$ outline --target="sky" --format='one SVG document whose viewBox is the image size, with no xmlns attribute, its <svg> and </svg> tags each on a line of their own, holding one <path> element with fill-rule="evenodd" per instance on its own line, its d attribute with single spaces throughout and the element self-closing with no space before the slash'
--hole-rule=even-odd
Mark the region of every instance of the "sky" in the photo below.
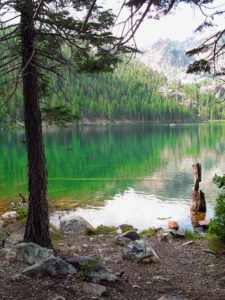
<svg viewBox="0 0 225 300">
<path fill-rule="evenodd" d="M 145 20 L 142 25 L 139 29 L 136 35 L 136 40 L 138 47 L 146 47 L 157 41 L 159 39 L 169 39 L 181 41 L 193 36 L 195 30 L 205 19 L 199 9 L 195 8 L 195 9 L 189 5 L 185 4 L 180 4 L 176 9 L 167 16 L 163 17 L 159 20 Z M 225 28 L 225 15 L 216 18 L 214 22 L 218 24 L 218 28 Z M 225 11 L 225 0 L 215 0 L 213 5 L 210 7 L 220 6 L 222 5 Z M 203 35 L 209 36 L 209 30 L 196 35 L 195 35 L 197 39 L 203 37 Z M 115 12 L 118 11 L 121 1 L 119 0 L 114 5 Z M 125 18 L 128 14 L 124 11 L 123 17 Z M 112 1 L 107 1 L 109 6 L 112 5 Z"/>
<path fill-rule="evenodd" d="M 160 39 L 168 39 L 182 41 L 190 37 L 196 37 L 197 40 L 205 37 L 203 36 L 209 36 L 209 30 L 194 35 L 194 30 L 204 21 L 204 17 L 198 8 L 194 8 L 189 5 L 185 4 L 179 4 L 179 6 L 168 15 L 163 17 L 159 20 L 145 19 L 141 26 L 138 30 L 136 34 L 135 38 L 138 48 L 143 48 L 149 46 L 155 42 Z M 115 14 L 117 15 L 119 11 L 124 0 L 99 0 L 98 4 L 102 5 L 104 7 L 108 8 L 112 8 Z M 225 27 L 225 14 L 221 16 L 216 18 L 215 23 L 219 25 L 215 30 L 221 29 Z M 218 9 L 223 8 L 225 11 L 225 0 L 214 0 L 210 7 L 218 7 Z M 128 8 L 127 10 L 123 10 L 119 22 L 127 18 L 129 14 Z M 114 31 L 115 35 L 118 30 L 119 29 L 115 29 Z M 210 11 L 214 11 L 211 8 Z"/>
</svg>

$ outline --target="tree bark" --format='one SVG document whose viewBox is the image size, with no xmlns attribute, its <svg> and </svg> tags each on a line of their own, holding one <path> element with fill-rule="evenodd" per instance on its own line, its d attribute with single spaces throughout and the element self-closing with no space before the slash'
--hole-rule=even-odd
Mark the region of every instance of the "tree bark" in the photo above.
<svg viewBox="0 0 225 300">
<path fill-rule="evenodd" d="M 47 192 L 47 172 L 46 165 L 43 142 L 42 126 L 40 108 L 40 95 L 38 75 L 36 64 L 35 41 L 35 32 L 33 18 L 32 0 L 24 1 L 24 6 L 21 10 L 21 25 L 22 57 L 23 92 L 24 102 L 24 116 L 26 135 L 28 162 L 28 189 L 29 195 L 28 216 L 24 238 L 24 242 L 33 242 L 45 247 L 52 248 L 50 236 L 48 211 Z"/>
</svg>

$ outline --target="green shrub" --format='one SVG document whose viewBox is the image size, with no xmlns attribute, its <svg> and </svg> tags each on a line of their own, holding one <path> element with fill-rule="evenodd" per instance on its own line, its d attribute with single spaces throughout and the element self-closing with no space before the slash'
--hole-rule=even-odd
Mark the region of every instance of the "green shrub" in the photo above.
<svg viewBox="0 0 225 300">
<path fill-rule="evenodd" d="M 214 234 L 209 233 L 206 235 L 208 240 L 208 245 L 209 249 L 216 252 L 220 252 L 221 250 L 224 251 L 225 247 L 224 243 L 218 236 Z"/>
<path fill-rule="evenodd" d="M 132 225 L 123 225 L 121 226 L 120 227 L 120 228 L 123 234 L 124 233 L 126 232 L 134 229 Z"/>
<path fill-rule="evenodd" d="M 110 234 L 114 236 L 117 234 L 116 229 L 116 227 L 111 226 L 113 227 L 101 225 L 99 226 L 92 231 L 91 234 L 97 234 L 95 235 L 102 234 Z"/>
<path fill-rule="evenodd" d="M 218 187 L 223 189 L 224 191 L 220 194 L 218 196 L 216 200 L 215 209 L 214 207 L 215 215 L 215 216 L 209 226 L 209 233 L 214 234 L 225 243 L 225 175 L 220 177 L 220 176 L 215 175 L 215 177 L 213 179 L 214 182 Z"/>
<path fill-rule="evenodd" d="M 150 228 L 145 230 L 144 229 L 141 233 L 140 231 L 140 236 L 143 237 L 149 237 L 153 236 L 158 232 L 152 228 Z"/>
<path fill-rule="evenodd" d="M 27 219 L 28 213 L 28 208 L 25 206 L 19 206 L 16 211 L 17 215 L 17 219 L 20 223 L 25 224 Z"/>
<path fill-rule="evenodd" d="M 54 247 L 54 248 L 58 248 L 60 240 L 62 239 L 62 231 L 61 233 L 60 229 L 58 229 L 52 224 L 50 224 L 50 234 L 52 243 Z"/>
<path fill-rule="evenodd" d="M 195 238 L 195 240 L 198 239 L 202 239 L 205 237 L 197 232 L 191 231 L 193 230 L 185 229 L 183 233 L 185 237 L 185 238 L 194 240 Z"/>
</svg>

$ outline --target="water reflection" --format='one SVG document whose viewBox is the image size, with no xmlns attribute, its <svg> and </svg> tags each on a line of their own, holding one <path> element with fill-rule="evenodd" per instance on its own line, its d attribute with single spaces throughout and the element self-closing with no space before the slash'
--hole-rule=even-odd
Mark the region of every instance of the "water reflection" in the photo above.
<svg viewBox="0 0 225 300">
<path fill-rule="evenodd" d="M 189 202 L 172 201 L 147 194 L 135 191 L 135 190 L 131 188 L 120 194 L 114 196 L 112 200 L 106 201 L 105 207 L 84 209 L 85 208 L 79 208 L 75 211 L 56 213 L 51 216 L 51 221 L 55 226 L 59 226 L 59 217 L 63 215 L 73 216 L 74 215 L 79 215 L 86 219 L 92 226 L 96 227 L 100 225 L 113 226 L 118 226 L 122 224 L 128 224 L 132 225 L 140 231 L 153 226 L 165 228 L 167 227 L 168 219 L 176 220 L 180 226 L 181 229 L 192 228 L 189 212 Z M 212 206 L 209 206 L 207 214 L 207 218 L 211 218 L 213 214 Z"/>
<path fill-rule="evenodd" d="M 202 189 L 205 193 L 207 202 L 212 206 L 218 190 L 212 183 L 212 179 L 215 173 L 220 174 L 225 173 L 225 124 L 201 124 L 199 125 L 178 125 L 171 127 L 166 125 L 152 126 L 148 125 L 132 126 L 87 127 L 56 129 L 45 132 L 45 142 L 49 179 L 49 196 L 51 207 L 62 201 L 65 207 L 74 207 L 76 203 L 94 204 L 113 199 L 112 203 L 119 203 L 115 195 L 121 200 L 124 195 L 131 195 L 128 191 L 133 190 L 136 196 L 134 197 L 139 209 L 144 211 L 145 203 L 150 203 L 155 208 L 153 199 L 157 199 L 158 203 L 166 203 L 169 210 L 170 204 L 179 209 L 179 203 L 185 206 L 185 210 L 188 214 L 191 195 L 193 188 L 193 180 L 191 170 L 191 165 L 198 160 L 202 162 L 203 176 Z M 14 197 L 21 193 L 27 196 L 27 161 L 24 141 L 24 132 L 0 132 L 0 196 L 1 200 L 0 209 L 5 211 Z"/>
</svg>

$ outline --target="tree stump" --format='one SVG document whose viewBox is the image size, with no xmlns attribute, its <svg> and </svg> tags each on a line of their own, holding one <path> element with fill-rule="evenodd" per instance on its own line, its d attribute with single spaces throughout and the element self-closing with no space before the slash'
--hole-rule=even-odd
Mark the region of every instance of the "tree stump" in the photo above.
<svg viewBox="0 0 225 300">
<path fill-rule="evenodd" d="M 206 213 L 206 205 L 205 196 L 203 192 L 199 189 L 199 184 L 201 181 L 201 164 L 197 163 L 197 164 L 192 165 L 193 173 L 195 182 L 194 183 L 194 191 L 192 192 L 192 196 L 190 208 L 191 221 L 193 226 L 195 227 L 199 225 L 199 221 L 201 221 L 205 219 Z"/>
</svg>

